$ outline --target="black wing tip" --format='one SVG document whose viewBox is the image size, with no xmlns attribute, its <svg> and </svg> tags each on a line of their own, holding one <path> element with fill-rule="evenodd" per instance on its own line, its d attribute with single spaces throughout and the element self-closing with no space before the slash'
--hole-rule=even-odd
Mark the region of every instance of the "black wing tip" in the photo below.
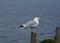
<svg viewBox="0 0 60 43">
<path fill-rule="evenodd" d="M 22 25 L 18 26 L 21 27 L 25 27 Z"/>
</svg>

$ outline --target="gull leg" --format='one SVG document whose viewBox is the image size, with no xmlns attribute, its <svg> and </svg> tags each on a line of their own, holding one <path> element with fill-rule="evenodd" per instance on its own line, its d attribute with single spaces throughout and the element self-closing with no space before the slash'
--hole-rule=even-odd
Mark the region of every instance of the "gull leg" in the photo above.
<svg viewBox="0 0 60 43">
<path fill-rule="evenodd" d="M 34 28 L 31 28 L 31 32 L 36 33 L 36 32 Z"/>
</svg>

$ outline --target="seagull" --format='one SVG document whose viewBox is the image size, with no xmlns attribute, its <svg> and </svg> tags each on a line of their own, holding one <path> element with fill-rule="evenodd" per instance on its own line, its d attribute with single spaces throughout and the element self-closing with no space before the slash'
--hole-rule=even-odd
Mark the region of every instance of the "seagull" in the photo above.
<svg viewBox="0 0 60 43">
<path fill-rule="evenodd" d="M 27 28 L 31 28 L 32 29 L 38 26 L 39 24 L 40 18 L 39 17 L 35 17 L 34 19 L 29 21 L 24 24 L 20 25 L 19 27 Z"/>
</svg>

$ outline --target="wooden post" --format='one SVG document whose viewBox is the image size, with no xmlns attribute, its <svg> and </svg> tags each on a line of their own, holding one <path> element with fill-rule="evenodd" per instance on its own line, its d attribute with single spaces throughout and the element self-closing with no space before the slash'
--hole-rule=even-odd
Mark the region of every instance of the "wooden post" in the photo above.
<svg viewBox="0 0 60 43">
<path fill-rule="evenodd" d="M 56 27 L 56 32 L 55 43 L 60 43 L 60 27 Z"/>
<path fill-rule="evenodd" d="M 31 32 L 31 43 L 36 43 L 36 32 Z"/>
</svg>

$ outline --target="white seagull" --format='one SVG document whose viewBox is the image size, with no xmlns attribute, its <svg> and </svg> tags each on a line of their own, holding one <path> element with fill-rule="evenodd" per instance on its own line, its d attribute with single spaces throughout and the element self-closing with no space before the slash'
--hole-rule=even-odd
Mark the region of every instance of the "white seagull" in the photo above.
<svg viewBox="0 0 60 43">
<path fill-rule="evenodd" d="M 20 27 L 27 28 L 32 28 L 32 29 L 37 26 L 38 26 L 40 18 L 39 17 L 35 17 L 34 20 L 29 21 L 24 24 L 20 25 Z"/>
</svg>

